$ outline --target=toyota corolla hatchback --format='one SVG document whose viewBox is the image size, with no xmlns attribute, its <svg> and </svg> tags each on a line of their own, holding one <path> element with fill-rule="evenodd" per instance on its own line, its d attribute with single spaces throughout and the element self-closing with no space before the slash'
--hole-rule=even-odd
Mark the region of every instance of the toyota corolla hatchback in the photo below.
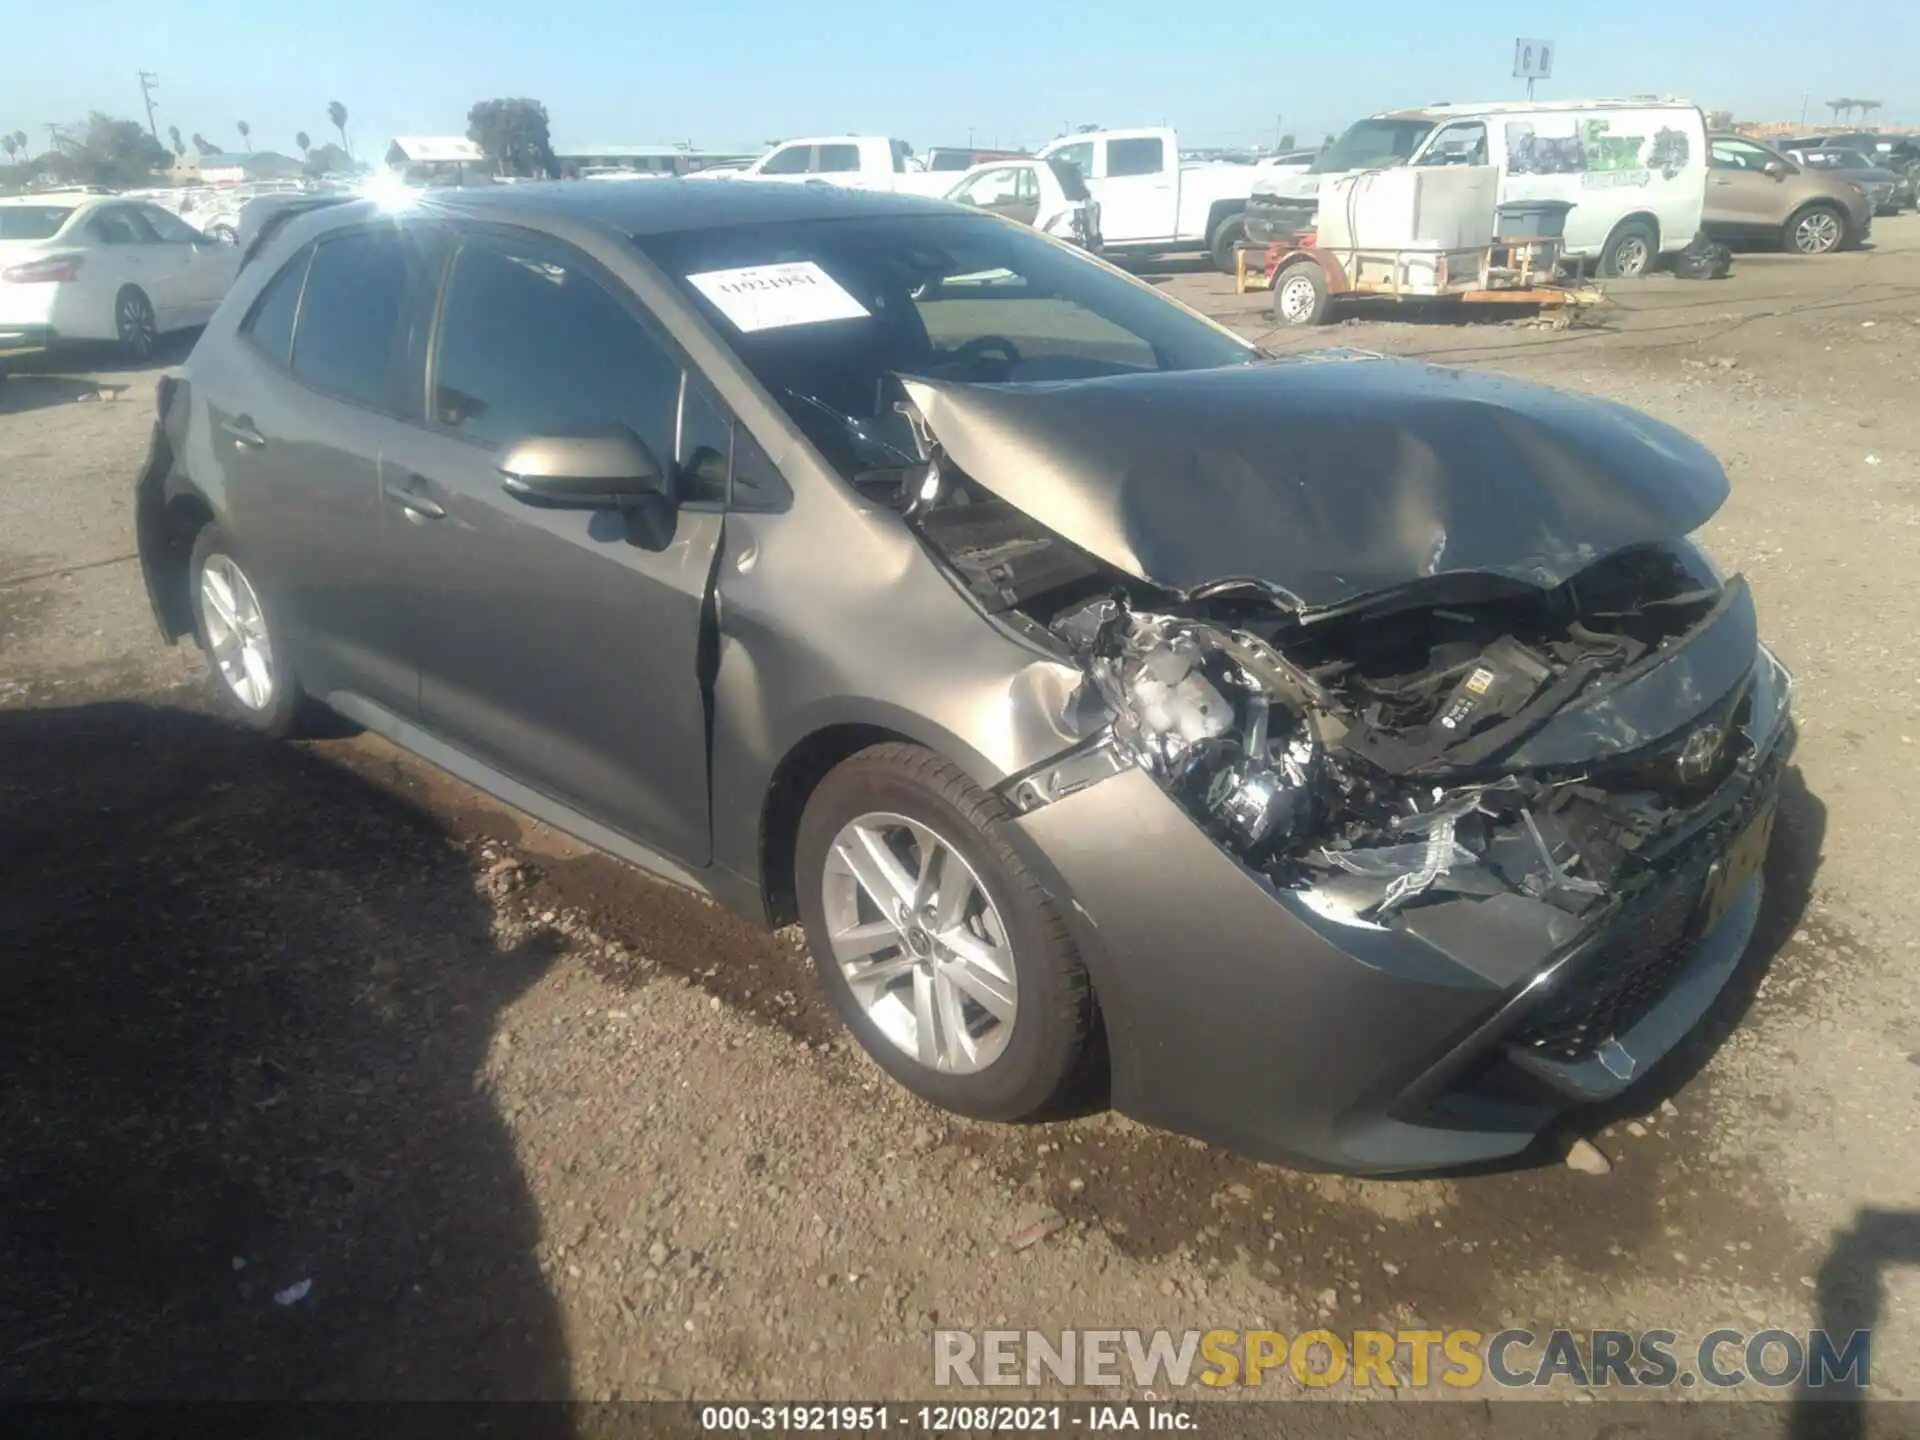
<svg viewBox="0 0 1920 1440">
<path fill-rule="evenodd" d="M 968 1115 L 1013 1121 L 1102 1090 L 1126 1113 L 1261 1156 L 1367 1173 L 1459 1166 L 1520 1152 L 1562 1110 L 1617 1093 L 1677 1042 L 1725 985 L 1754 927 L 1778 778 L 1792 745 L 1787 673 L 1757 641 L 1753 599 L 1688 541 L 1728 493 L 1722 467 L 1689 438 L 1625 408 L 1490 377 L 1350 354 L 1280 362 L 1099 260 L 1002 218 L 901 195 L 665 182 L 444 193 L 399 214 L 356 202 L 292 219 L 247 268 L 177 379 L 166 382 L 137 508 L 146 581 L 164 634 L 196 639 L 234 716 L 279 735 L 328 708 L 540 818 L 770 926 L 803 921 L 823 989 L 872 1058 L 919 1096 Z"/>
</svg>

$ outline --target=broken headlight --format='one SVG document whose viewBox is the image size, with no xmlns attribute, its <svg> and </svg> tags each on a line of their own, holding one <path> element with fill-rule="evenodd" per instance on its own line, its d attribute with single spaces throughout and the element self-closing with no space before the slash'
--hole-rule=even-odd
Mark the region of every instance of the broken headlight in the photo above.
<svg viewBox="0 0 1920 1440">
<path fill-rule="evenodd" d="M 1056 628 L 1074 645 L 1113 718 L 1114 744 L 1159 781 L 1203 827 L 1250 859 L 1258 860 L 1301 838 L 1313 821 L 1325 756 L 1309 708 L 1294 690 L 1286 663 L 1254 637 L 1178 617 L 1135 613 L 1111 601 L 1100 601 L 1058 622 Z"/>
</svg>

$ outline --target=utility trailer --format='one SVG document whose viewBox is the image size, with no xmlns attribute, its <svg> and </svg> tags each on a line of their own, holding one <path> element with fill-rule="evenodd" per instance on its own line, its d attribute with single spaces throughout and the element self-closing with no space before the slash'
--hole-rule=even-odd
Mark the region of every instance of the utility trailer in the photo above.
<svg viewBox="0 0 1920 1440">
<path fill-rule="evenodd" d="M 1292 326 L 1325 324 L 1336 302 L 1358 297 L 1429 303 L 1530 305 L 1543 308 L 1588 307 L 1604 302 L 1604 293 L 1581 278 L 1561 279 L 1562 241 L 1558 237 L 1530 235 L 1501 238 L 1482 246 L 1443 249 L 1322 246 L 1314 233 L 1267 245 L 1240 247 L 1236 259 L 1236 291 L 1267 289 L 1272 293 L 1272 312 L 1276 323 Z"/>
</svg>

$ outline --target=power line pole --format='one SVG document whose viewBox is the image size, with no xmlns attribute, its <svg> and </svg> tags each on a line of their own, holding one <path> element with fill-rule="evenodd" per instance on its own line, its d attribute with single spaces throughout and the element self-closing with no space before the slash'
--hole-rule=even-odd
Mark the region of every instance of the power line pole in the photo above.
<svg viewBox="0 0 1920 1440">
<path fill-rule="evenodd" d="M 148 117 L 150 133 L 155 143 L 159 144 L 154 114 L 155 106 L 152 93 L 157 87 L 157 75 L 142 70 L 137 72 Z"/>
</svg>

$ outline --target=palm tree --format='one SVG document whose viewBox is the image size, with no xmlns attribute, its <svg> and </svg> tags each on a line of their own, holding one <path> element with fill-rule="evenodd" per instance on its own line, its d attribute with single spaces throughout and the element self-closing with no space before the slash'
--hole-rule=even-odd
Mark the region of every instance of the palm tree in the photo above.
<svg viewBox="0 0 1920 1440">
<path fill-rule="evenodd" d="M 176 156 L 184 156 L 186 147 L 178 125 L 169 125 L 169 135 L 172 148 Z"/>
<path fill-rule="evenodd" d="M 1869 122 L 1872 111 L 1882 108 L 1883 102 L 1876 100 L 1863 100 L 1856 101 L 1856 107 L 1861 115 L 1861 122 L 1864 126 Z"/>
<path fill-rule="evenodd" d="M 310 150 L 311 143 L 309 135 L 304 131 L 298 131 L 295 136 L 296 144 L 305 158 Z"/>
<path fill-rule="evenodd" d="M 8 163 L 11 164 L 18 148 L 15 138 L 11 133 L 0 138 L 0 149 L 4 149 L 8 159 Z"/>
<path fill-rule="evenodd" d="M 15 132 L 13 137 L 20 152 L 24 157 L 28 152 L 28 137 L 26 131 L 20 130 Z"/>
<path fill-rule="evenodd" d="M 330 121 L 340 133 L 343 147 L 349 159 L 353 156 L 347 134 L 346 126 L 348 118 L 347 108 L 340 102 L 336 100 L 328 104 L 328 113 Z"/>
<path fill-rule="evenodd" d="M 215 153 L 215 148 L 198 131 L 191 136 L 192 147 L 200 154 L 210 154 Z"/>
<path fill-rule="evenodd" d="M 236 122 L 238 132 L 242 138 L 247 152 L 251 153 L 250 136 L 250 124 L 244 120 Z"/>
</svg>

